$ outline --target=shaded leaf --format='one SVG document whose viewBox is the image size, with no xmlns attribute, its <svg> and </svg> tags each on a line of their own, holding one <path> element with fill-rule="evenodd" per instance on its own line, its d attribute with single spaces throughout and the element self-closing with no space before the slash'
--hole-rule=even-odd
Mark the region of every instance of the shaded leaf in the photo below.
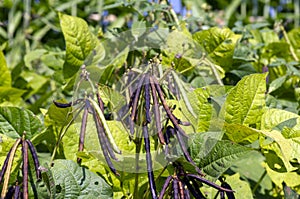
<svg viewBox="0 0 300 199">
<path fill-rule="evenodd" d="M 5 105 L 10 103 L 14 103 L 22 100 L 22 95 L 27 91 L 19 89 L 10 87 L 4 87 L 0 86 L 0 104 L 4 104 Z"/>
<path fill-rule="evenodd" d="M 226 140 L 221 140 L 216 142 L 214 146 L 206 156 L 202 158 L 199 158 L 197 154 L 201 153 L 199 152 L 200 148 L 194 147 L 192 152 L 190 153 L 194 155 L 192 157 L 195 162 L 203 171 L 205 173 L 214 179 L 218 178 L 221 174 L 227 170 L 234 162 L 235 161 L 244 157 L 251 151 L 251 149 L 231 142 Z M 194 142 L 196 145 L 196 140 Z"/>
<path fill-rule="evenodd" d="M 102 198 L 112 198 L 112 190 L 110 186 L 99 176 L 83 167 L 79 167 L 76 163 L 70 160 L 54 160 L 54 166 L 51 168 L 56 186 L 56 198 L 60 199 L 71 198 Z"/>
</svg>

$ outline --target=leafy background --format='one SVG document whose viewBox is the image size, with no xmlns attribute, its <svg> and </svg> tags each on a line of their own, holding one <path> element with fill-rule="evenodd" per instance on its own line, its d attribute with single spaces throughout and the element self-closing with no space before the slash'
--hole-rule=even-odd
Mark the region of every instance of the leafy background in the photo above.
<svg viewBox="0 0 300 199">
<path fill-rule="evenodd" d="M 114 89 L 116 71 L 123 71 L 125 63 L 134 67 L 132 58 L 142 59 L 139 53 L 133 54 L 126 45 L 113 54 L 103 40 L 127 30 L 137 41 L 143 36 L 137 29 L 156 27 L 160 29 L 172 29 L 166 36 L 168 48 L 159 51 L 164 70 L 173 67 L 179 76 L 184 96 L 180 101 L 169 100 L 168 103 L 179 104 L 181 111 L 174 109 L 175 115 L 191 122 L 195 130 L 185 128 L 191 135 L 189 151 L 195 161 L 211 181 L 223 175 L 236 192 L 236 198 L 298 198 L 300 184 L 299 165 L 300 140 L 299 100 L 300 96 L 299 81 L 300 36 L 299 21 L 299 1 L 268 1 L 267 3 L 236 0 L 229 3 L 225 1 L 161 1 L 157 3 L 149 1 L 82 1 L 53 1 L 0 1 L 0 39 L 1 43 L 0 62 L 0 98 L 1 166 L 13 142 L 25 131 L 36 147 L 41 163 L 52 172 L 43 173 L 43 178 L 51 182 L 46 190 L 40 185 L 39 197 L 49 198 L 48 194 L 60 198 L 76 197 L 89 198 L 101 196 L 118 198 L 123 197 L 142 197 L 147 185 L 146 174 L 140 174 L 139 193 L 134 192 L 134 175 L 124 172 L 120 179 L 111 174 L 101 159 L 89 152 L 77 153 L 77 141 L 76 124 L 72 125 L 64 137 L 57 153 L 54 168 L 49 166 L 51 156 L 61 130 L 70 119 L 68 115 L 69 109 L 58 109 L 52 104 L 53 100 L 62 99 L 66 101 L 72 101 L 74 83 L 80 66 L 84 63 L 103 77 L 99 81 L 107 86 L 101 95 L 106 95 L 106 104 L 117 104 L 118 94 Z M 134 150 L 125 131 L 117 121 L 111 120 L 109 124 L 123 142 L 117 141 L 121 148 L 127 151 Z M 210 188 L 203 186 L 208 198 L 213 198 L 216 192 Z M 77 155 L 83 159 L 82 167 L 75 165 Z M 85 180 L 86 186 L 80 183 L 85 169 L 88 176 Z M 183 42 L 195 45 L 194 48 L 184 49 Z M 20 161 L 20 155 L 15 161 Z M 13 172 L 17 173 L 17 166 Z M 189 92 L 192 86 L 194 90 Z"/>
</svg>

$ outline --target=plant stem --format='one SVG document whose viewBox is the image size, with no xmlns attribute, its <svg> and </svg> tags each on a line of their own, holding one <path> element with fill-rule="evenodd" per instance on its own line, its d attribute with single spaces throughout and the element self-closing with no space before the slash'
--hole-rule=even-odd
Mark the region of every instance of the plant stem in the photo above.
<svg viewBox="0 0 300 199">
<path fill-rule="evenodd" d="M 266 169 L 259 179 L 252 190 L 253 195 L 254 195 L 257 189 L 264 178 L 266 176 L 267 172 Z"/>
</svg>

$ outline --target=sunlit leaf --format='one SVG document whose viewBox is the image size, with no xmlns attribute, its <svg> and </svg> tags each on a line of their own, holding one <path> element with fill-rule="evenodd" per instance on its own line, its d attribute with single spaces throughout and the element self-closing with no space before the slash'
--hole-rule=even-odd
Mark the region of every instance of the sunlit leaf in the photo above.
<svg viewBox="0 0 300 199">
<path fill-rule="evenodd" d="M 266 78 L 266 74 L 254 74 L 245 77 L 240 81 L 238 83 L 228 94 L 225 104 L 225 121 L 228 123 L 233 123 L 247 125 L 260 123 L 260 119 L 265 107 Z"/>
<path fill-rule="evenodd" d="M 65 63 L 63 67 L 63 70 L 65 78 L 71 77 L 79 70 L 80 66 L 84 64 L 85 59 L 91 54 L 93 49 L 95 48 L 98 41 L 92 34 L 89 29 L 87 23 L 83 19 L 59 13 L 60 23 L 64 36 L 66 43 L 66 58 Z"/>
<path fill-rule="evenodd" d="M 221 29 L 217 27 L 214 27 L 207 30 L 200 31 L 193 34 L 193 39 L 201 46 L 206 50 L 206 52 L 209 56 L 216 64 L 221 66 L 227 71 L 231 68 L 233 60 L 233 56 L 236 43 L 240 36 L 237 35 L 232 32 L 229 28 L 225 28 Z"/>
<path fill-rule="evenodd" d="M 9 70 L 6 64 L 5 56 L 4 55 L 2 51 L 0 51 L 0 72 L 1 70 L 0 77 L 0 86 L 9 86 L 10 88 L 11 84 L 11 75 Z"/>
</svg>

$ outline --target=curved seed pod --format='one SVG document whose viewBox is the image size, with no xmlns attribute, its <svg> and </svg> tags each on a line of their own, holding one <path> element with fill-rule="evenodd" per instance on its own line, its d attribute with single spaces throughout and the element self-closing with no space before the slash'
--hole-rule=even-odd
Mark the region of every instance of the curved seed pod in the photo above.
<svg viewBox="0 0 300 199">
<path fill-rule="evenodd" d="M 158 101 L 157 96 L 157 92 L 152 78 L 149 77 L 152 93 L 153 104 L 154 114 L 156 126 L 158 132 L 158 136 L 161 144 L 165 144 L 165 140 L 162 131 L 161 120 Z"/>
<path fill-rule="evenodd" d="M 179 190 L 180 192 L 178 185 L 178 179 L 175 177 L 173 180 L 173 185 L 174 199 L 179 199 Z"/>
<path fill-rule="evenodd" d="M 117 146 L 111 133 L 109 128 L 107 124 L 104 116 L 103 113 L 96 102 L 93 99 L 89 98 L 88 97 L 89 103 L 90 101 L 92 107 L 95 109 L 100 120 L 103 127 L 104 127 L 105 133 L 112 147 L 115 152 L 121 154 L 121 152 L 119 148 Z"/>
<path fill-rule="evenodd" d="M 150 107 L 150 92 L 149 79 L 149 75 L 146 75 L 144 82 L 144 88 L 145 102 L 146 118 L 146 122 L 149 123 L 151 122 Z"/>
<path fill-rule="evenodd" d="M 143 81 L 144 83 L 145 74 L 143 74 L 140 79 L 138 83 L 137 88 L 135 94 L 135 96 L 132 103 L 131 117 L 132 121 L 135 121 L 136 117 L 137 108 L 140 95 L 142 87 Z"/>
<path fill-rule="evenodd" d="M 17 185 L 15 187 L 14 199 L 20 199 L 22 194 L 21 190 L 20 192 L 20 187 L 21 186 Z"/>
<path fill-rule="evenodd" d="M 9 151 L 3 164 L 2 169 L 0 173 L 0 185 L 1 183 L 3 178 L 8 165 L 8 163 L 12 149 L 9 150 L 11 151 Z"/>
<path fill-rule="evenodd" d="M 67 103 L 56 102 L 54 99 L 53 102 L 54 103 L 56 107 L 61 108 L 67 108 L 78 104 L 84 100 L 82 99 L 77 99 L 76 101 Z"/>
<path fill-rule="evenodd" d="M 183 184 L 180 180 L 178 180 L 178 184 L 180 192 L 179 191 L 180 197 L 181 199 L 185 199 L 185 196 Z"/>
<path fill-rule="evenodd" d="M 93 112 L 93 115 L 94 119 L 98 134 L 98 137 L 102 151 L 103 154 L 107 164 L 108 164 L 108 165 L 110 169 L 114 174 L 118 176 L 120 175 L 116 170 L 112 162 L 109 157 L 109 155 L 107 151 L 107 145 L 104 143 L 103 142 L 101 132 L 102 128 L 101 130 L 100 121 L 98 115 L 97 115 L 95 110 L 93 109 L 92 108 Z"/>
<path fill-rule="evenodd" d="M 220 195 L 220 199 L 225 199 L 225 195 L 224 191 L 219 191 Z"/>
<path fill-rule="evenodd" d="M 196 164 L 192 159 L 188 152 L 184 142 L 183 138 L 182 138 L 180 133 L 175 133 L 176 136 L 179 143 L 181 149 L 185 157 L 195 168 L 197 172 L 201 175 L 203 175 L 201 171 L 197 166 Z"/>
<path fill-rule="evenodd" d="M 57 102 L 53 100 L 53 104 L 54 103 L 56 107 L 61 108 L 67 108 L 72 106 L 72 102 L 67 103 L 63 103 Z"/>
<path fill-rule="evenodd" d="M 22 147 L 23 163 L 22 169 L 23 181 L 23 199 L 28 199 L 28 145 L 25 139 L 25 136 L 23 136 L 22 141 Z"/>
<path fill-rule="evenodd" d="M 107 151 L 111 158 L 117 161 L 118 160 L 117 157 L 116 157 L 111 145 L 109 142 L 108 138 L 107 137 L 104 132 L 104 129 L 101 123 L 100 122 L 99 120 L 98 123 L 99 121 L 99 126 L 101 130 L 102 131 L 98 132 L 100 137 L 101 137 L 101 140 L 103 144 L 105 144 Z"/>
<path fill-rule="evenodd" d="M 234 191 L 230 189 L 224 188 L 212 182 L 211 182 L 208 180 L 194 174 L 187 174 L 187 176 L 198 180 L 220 191 L 230 192 L 234 192 Z"/>
<path fill-rule="evenodd" d="M 199 189 L 195 189 L 190 183 L 190 180 L 185 176 L 183 178 L 184 183 L 185 183 L 188 189 L 195 198 L 199 199 L 203 199 L 205 198 L 202 193 Z"/>
<path fill-rule="evenodd" d="M 26 140 L 27 143 L 33 159 L 36 173 L 37 180 L 40 180 L 41 178 L 41 171 L 39 169 L 40 166 L 37 154 L 35 149 L 31 141 L 30 140 Z"/>
<path fill-rule="evenodd" d="M 104 104 L 102 98 L 101 98 L 99 93 L 98 90 L 98 88 L 96 94 L 98 104 L 102 112 L 104 111 Z"/>
<path fill-rule="evenodd" d="M 227 183 L 226 182 L 222 182 L 221 187 L 231 190 L 232 190 L 231 186 Z M 235 199 L 234 193 L 232 192 L 226 192 L 227 198 L 230 199 Z"/>
<path fill-rule="evenodd" d="M 14 157 L 15 154 L 18 146 L 21 142 L 21 138 L 20 138 L 18 139 L 17 139 L 13 146 L 12 146 L 9 158 L 7 164 L 6 173 L 5 171 L 4 181 L 1 194 L 1 198 L 4 198 L 8 189 L 8 187 L 10 176 L 11 171 Z"/>
<path fill-rule="evenodd" d="M 88 115 L 89 102 L 86 99 L 86 104 L 84 109 L 82 119 L 80 132 L 79 141 L 78 152 L 83 151 L 84 147 L 85 134 L 86 130 Z M 77 158 L 77 163 L 81 163 L 81 158 Z"/>
<path fill-rule="evenodd" d="M 184 182 L 181 182 L 183 187 L 184 194 L 184 198 L 182 199 L 190 199 L 190 194 L 188 189 L 187 188 L 187 187 Z"/>
<path fill-rule="evenodd" d="M 165 182 L 159 195 L 159 198 L 157 199 L 163 199 L 164 193 L 165 195 L 166 190 L 170 183 L 172 178 L 172 176 L 168 176 Z"/>
<path fill-rule="evenodd" d="M 155 184 L 153 171 L 152 166 L 152 160 L 150 148 L 150 142 L 149 138 L 148 129 L 147 125 L 143 125 L 143 133 L 145 148 L 146 154 L 147 168 L 148 176 L 150 187 L 150 191 L 153 199 L 155 199 L 157 198 L 156 193 L 156 188 Z"/>
<path fill-rule="evenodd" d="M 11 186 L 8 188 L 8 192 L 6 194 L 5 199 L 9 199 L 14 197 L 13 196 L 15 192 L 15 186 Z"/>
</svg>

